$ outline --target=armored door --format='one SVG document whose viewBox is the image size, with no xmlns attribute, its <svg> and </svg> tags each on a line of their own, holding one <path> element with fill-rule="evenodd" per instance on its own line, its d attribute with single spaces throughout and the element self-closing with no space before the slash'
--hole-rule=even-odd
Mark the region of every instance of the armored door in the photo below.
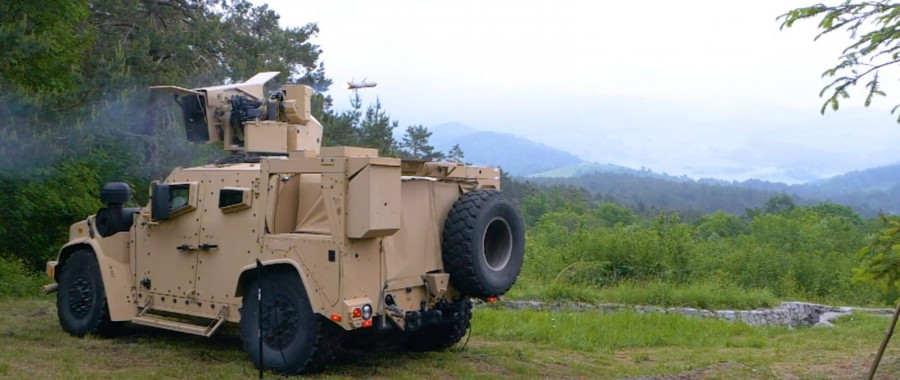
<svg viewBox="0 0 900 380">
<path fill-rule="evenodd" d="M 152 297 L 153 309 L 181 309 L 187 306 L 185 300 L 193 298 L 196 291 L 196 272 L 199 237 L 200 215 L 198 197 L 203 187 L 201 182 L 166 183 L 168 215 L 166 220 L 153 220 L 137 225 L 134 254 L 135 272 L 135 281 L 139 297 L 138 302 L 147 303 Z"/>
<path fill-rule="evenodd" d="M 196 291 L 197 298 L 208 303 L 233 303 L 236 282 L 242 268 L 254 263 L 260 252 L 258 238 L 261 234 L 259 229 L 264 228 L 264 207 L 258 199 L 256 189 L 259 171 L 253 170 L 223 170 L 206 173 L 203 183 L 203 205 L 198 211 L 201 215 L 197 266 Z"/>
</svg>

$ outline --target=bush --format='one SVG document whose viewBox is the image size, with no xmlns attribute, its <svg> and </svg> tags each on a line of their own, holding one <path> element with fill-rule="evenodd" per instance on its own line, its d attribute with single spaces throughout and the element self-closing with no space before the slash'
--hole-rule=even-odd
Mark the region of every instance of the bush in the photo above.
<svg viewBox="0 0 900 380">
<path fill-rule="evenodd" d="M 41 286 L 51 281 L 34 272 L 27 270 L 21 261 L 0 256 L 0 298 L 36 296 L 42 294 Z"/>
<path fill-rule="evenodd" d="M 581 213 L 568 209 L 543 214 L 527 232 L 526 254 L 520 281 L 510 296 L 550 299 L 559 298 L 574 300 L 697 306 L 757 307 L 774 304 L 778 298 L 855 305 L 876 305 L 893 304 L 898 292 L 884 293 L 869 285 L 853 281 L 852 269 L 860 264 L 855 253 L 877 229 L 877 225 L 863 220 L 848 208 L 828 203 L 810 207 L 804 206 L 773 208 L 774 212 L 767 213 L 757 210 L 742 217 L 721 213 L 705 215 L 690 224 L 682 222 L 676 214 L 662 213 L 656 219 L 634 220 L 627 211 L 607 205 Z"/>
</svg>

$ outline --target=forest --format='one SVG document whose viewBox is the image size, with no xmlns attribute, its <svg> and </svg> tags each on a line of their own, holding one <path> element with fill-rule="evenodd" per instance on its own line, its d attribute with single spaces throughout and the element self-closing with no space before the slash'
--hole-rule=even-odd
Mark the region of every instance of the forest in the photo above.
<svg viewBox="0 0 900 380">
<path fill-rule="evenodd" d="M 566 299 L 590 302 L 612 302 L 717 308 L 733 307 L 747 309 L 771 306 L 782 300 L 800 300 L 832 304 L 887 305 L 897 300 L 897 290 L 881 281 L 882 286 L 873 286 L 864 268 L 872 262 L 863 248 L 880 236 L 888 217 L 865 219 L 847 206 L 830 203 L 798 206 L 790 196 L 773 196 L 761 206 L 736 214 L 719 211 L 684 219 L 675 211 L 658 210 L 641 214 L 628 207 L 591 197 L 576 188 L 550 187 L 523 196 L 520 207 L 529 226 L 525 266 L 520 286 L 515 287 L 513 297 L 544 300 Z"/>
<path fill-rule="evenodd" d="M 0 283 L 4 287 L 14 286 L 26 274 L 43 270 L 44 262 L 56 256 L 57 250 L 67 239 L 68 226 L 100 208 L 98 191 L 105 181 L 122 181 L 131 185 L 138 205 L 146 203 L 148 182 L 164 177 L 173 167 L 206 164 L 224 155 L 221 146 L 189 144 L 173 110 L 175 102 L 150 95 L 148 85 L 177 85 L 190 88 L 242 81 L 261 71 L 279 71 L 278 83 L 304 83 L 314 88 L 313 113 L 324 126 L 324 145 L 354 145 L 378 148 L 383 156 L 437 160 L 445 157 L 428 144 L 429 131 L 424 126 L 407 126 L 403 139 L 395 139 L 393 132 L 400 124 L 390 116 L 378 99 L 353 98 L 351 110 L 333 110 L 328 90 L 332 82 L 326 75 L 319 46 L 310 41 L 319 32 L 317 25 L 281 27 L 278 14 L 264 5 L 255 5 L 247 0 L 227 1 L 209 0 L 85 1 L 55 0 L 47 2 L 12 1 L 0 3 L 0 148 Z M 448 151 L 449 159 L 462 160 L 459 148 Z"/>
<path fill-rule="evenodd" d="M 281 71 L 280 82 L 305 83 L 317 90 L 313 112 L 325 127 L 325 145 L 357 145 L 378 148 L 383 155 L 435 160 L 464 160 L 458 146 L 445 155 L 428 144 L 430 133 L 424 126 L 406 126 L 406 136 L 398 141 L 392 133 L 401 125 L 378 99 L 355 97 L 349 110 L 334 110 L 328 90 L 332 83 L 320 58 L 321 48 L 311 41 L 319 32 L 317 24 L 284 28 L 274 10 L 245 1 L 170 0 L 123 2 L 108 0 L 50 0 L 43 2 L 0 2 L 0 197 L 0 297 L 35 295 L 45 280 L 38 274 L 67 239 L 69 225 L 99 209 L 98 189 L 106 181 L 125 181 L 135 190 L 137 204 L 145 204 L 148 182 L 165 176 L 172 167 L 207 163 L 223 155 L 218 146 L 189 144 L 167 103 L 148 94 L 147 85 L 172 84 L 188 87 L 240 81 L 262 71 Z M 896 289 L 857 281 L 867 278 L 864 263 L 878 261 L 877 250 L 864 251 L 896 217 L 864 217 L 846 205 L 800 201 L 780 193 L 746 189 L 724 191 L 714 185 L 699 185 L 702 191 L 684 191 L 685 184 L 651 179 L 626 183 L 610 174 L 586 177 L 575 183 L 535 182 L 504 176 L 503 189 L 518 203 L 528 227 L 524 271 L 509 297 L 719 307 L 761 307 L 786 299 L 862 305 L 881 305 L 897 301 Z"/>
</svg>

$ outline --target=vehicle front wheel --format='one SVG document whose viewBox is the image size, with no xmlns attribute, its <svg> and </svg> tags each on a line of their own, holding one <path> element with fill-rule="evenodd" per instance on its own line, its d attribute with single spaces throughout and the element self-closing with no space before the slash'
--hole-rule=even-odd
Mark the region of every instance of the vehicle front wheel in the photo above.
<svg viewBox="0 0 900 380">
<path fill-rule="evenodd" d="M 339 343 L 339 328 L 315 314 L 311 307 L 309 298 L 297 274 L 289 271 L 274 271 L 270 273 L 264 273 L 262 281 L 258 278 L 251 281 L 244 291 L 243 302 L 241 310 L 240 331 L 244 349 L 257 368 L 264 363 L 264 369 L 286 375 L 316 372 L 325 368 L 334 358 L 334 353 Z M 262 352 L 260 352 L 259 339 L 260 331 L 262 335 Z M 258 298 L 260 286 L 262 290 L 262 304 Z M 262 330 L 258 321 L 262 312 Z"/>
<path fill-rule="evenodd" d="M 88 334 L 103 335 L 112 335 L 121 324 L 110 321 L 106 295 L 98 263 L 94 253 L 88 250 L 79 250 L 71 255 L 65 262 L 59 275 L 59 281 L 57 293 L 57 300 L 58 318 L 63 329 L 72 335 L 80 337 Z"/>
</svg>

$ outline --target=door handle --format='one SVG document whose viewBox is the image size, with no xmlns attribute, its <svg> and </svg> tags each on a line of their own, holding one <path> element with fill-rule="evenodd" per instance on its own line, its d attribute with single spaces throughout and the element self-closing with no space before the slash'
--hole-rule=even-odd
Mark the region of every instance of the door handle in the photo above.
<svg viewBox="0 0 900 380">
<path fill-rule="evenodd" d="M 193 249 L 193 247 L 187 244 L 183 244 L 176 247 L 176 249 L 180 251 L 188 251 Z"/>
<path fill-rule="evenodd" d="M 204 250 L 216 249 L 218 248 L 217 244 L 212 244 L 204 243 L 199 246 L 199 249 Z"/>
</svg>

